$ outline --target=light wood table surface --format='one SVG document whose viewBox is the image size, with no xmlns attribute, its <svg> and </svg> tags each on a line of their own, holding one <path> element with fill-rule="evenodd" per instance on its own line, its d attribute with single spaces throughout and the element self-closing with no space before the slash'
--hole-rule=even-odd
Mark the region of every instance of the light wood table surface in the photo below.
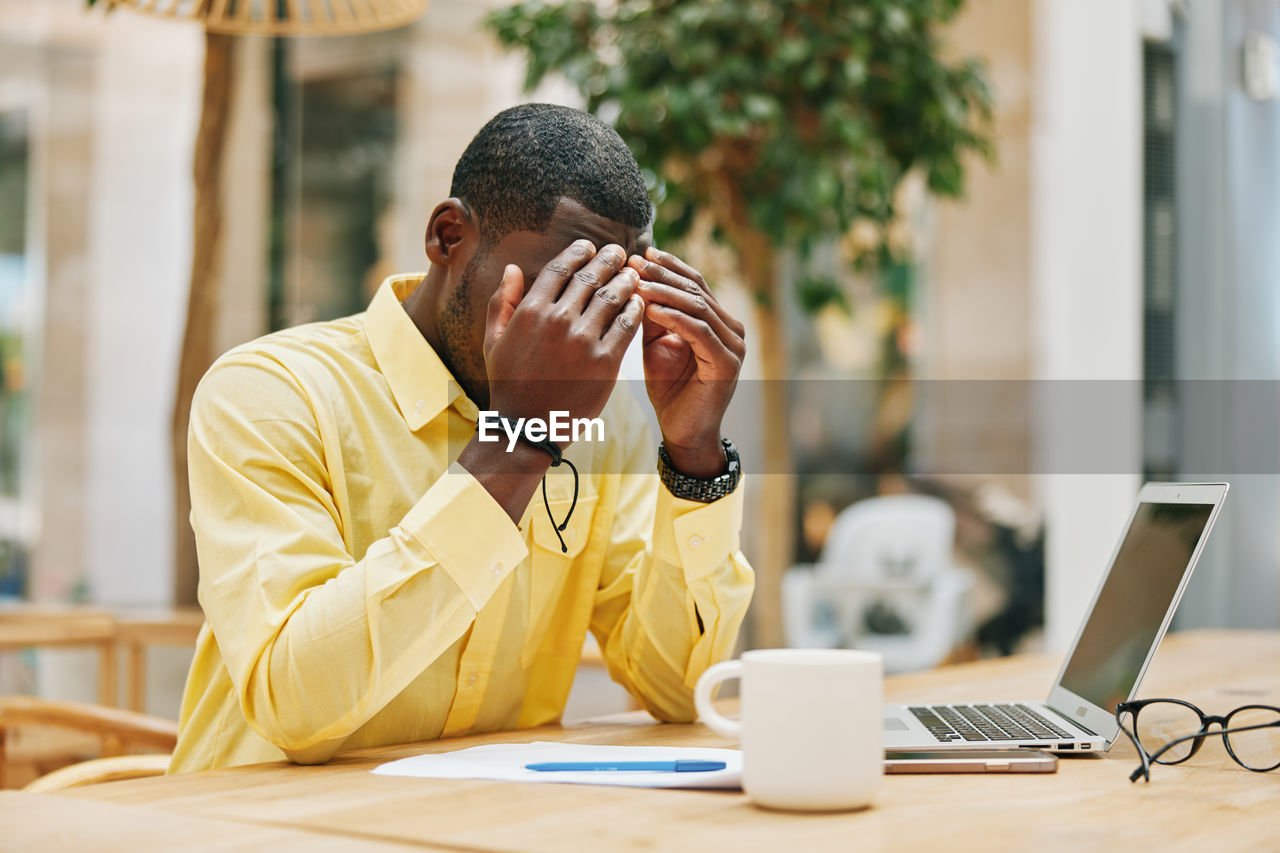
<svg viewBox="0 0 1280 853">
<path fill-rule="evenodd" d="M 304 833 L 305 838 L 334 838 L 458 851 L 689 850 L 903 850 L 1275 849 L 1280 842 L 1280 772 L 1256 775 L 1232 763 L 1218 739 L 1209 742 L 1188 765 L 1155 767 L 1150 784 L 1128 782 L 1137 757 L 1123 737 L 1106 757 L 1064 757 L 1056 774 L 888 776 L 874 807 L 860 812 L 820 815 L 778 813 L 753 808 L 741 793 L 631 789 L 606 787 L 381 777 L 368 772 L 379 763 L 406 756 L 496 742 L 559 740 L 582 743 L 729 746 L 701 725 L 657 725 L 637 713 L 579 724 L 352 752 L 320 767 L 296 767 L 283 762 L 69 790 L 54 798 L 70 822 L 79 809 L 128 808 L 138 822 L 144 812 L 171 827 L 197 820 L 244 826 L 245 840 L 266 829 Z M 1185 698 L 1214 714 L 1248 703 L 1280 704 L 1280 632 L 1197 632 L 1167 637 L 1149 672 L 1141 695 Z M 1036 699 L 1046 695 L 1059 663 L 1053 656 L 1026 656 L 954 666 L 886 681 L 887 697 L 900 702 Z M 38 811 L 28 794 L 0 796 L 0 827 L 27 826 Z M 124 827 L 119 838 L 128 849 L 164 849 L 154 835 L 132 839 Z M 74 838 L 62 845 L 41 843 L 41 850 L 74 849 Z M 199 836 L 178 833 L 173 841 L 189 842 Z M 292 849 L 286 838 L 276 849 Z"/>
</svg>

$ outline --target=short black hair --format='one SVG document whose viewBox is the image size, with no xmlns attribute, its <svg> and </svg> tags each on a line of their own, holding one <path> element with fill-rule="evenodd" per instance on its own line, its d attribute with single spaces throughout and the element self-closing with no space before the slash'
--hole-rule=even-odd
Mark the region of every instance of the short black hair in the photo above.
<svg viewBox="0 0 1280 853">
<path fill-rule="evenodd" d="M 454 168 L 450 195 L 464 201 L 480 221 L 482 242 L 490 245 L 511 231 L 544 231 L 561 198 L 571 198 L 601 217 L 637 228 L 645 228 L 651 220 L 652 206 L 636 159 L 614 129 L 593 115 L 572 108 L 535 102 L 506 109 L 487 122 L 469 144 Z"/>
</svg>

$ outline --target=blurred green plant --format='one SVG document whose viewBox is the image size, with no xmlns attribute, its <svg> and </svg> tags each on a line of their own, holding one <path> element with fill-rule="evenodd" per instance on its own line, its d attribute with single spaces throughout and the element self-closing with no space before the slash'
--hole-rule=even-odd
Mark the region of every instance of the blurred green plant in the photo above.
<svg viewBox="0 0 1280 853">
<path fill-rule="evenodd" d="M 606 5 L 588 0 L 530 1 L 491 14 L 488 23 L 503 45 L 527 54 L 526 88 L 533 89 L 552 71 L 562 73 L 585 96 L 587 110 L 606 117 L 630 144 L 650 183 L 658 209 L 654 237 L 661 242 L 685 236 L 700 210 L 712 212 L 718 232 L 735 246 L 743 227 L 759 231 L 776 246 L 807 251 L 816 243 L 845 233 L 860 219 L 877 227 L 879 237 L 856 247 L 855 260 L 864 263 L 892 253 L 886 231 L 896 217 L 895 192 L 907 172 L 918 168 L 936 196 L 960 196 L 964 190 L 965 154 L 993 151 L 984 131 L 991 112 L 991 98 L 981 64 L 973 59 L 944 60 L 938 30 L 963 7 L 963 0 L 623 0 Z"/>
<path fill-rule="evenodd" d="M 889 238 L 899 186 L 910 172 L 921 172 L 932 194 L 954 197 L 964 192 L 966 157 L 993 153 L 987 134 L 993 101 L 979 61 L 947 57 L 939 32 L 964 7 L 961 0 L 530 0 L 490 14 L 486 23 L 502 44 L 527 56 L 526 89 L 533 89 L 554 71 L 566 77 L 586 98 L 586 108 L 608 120 L 629 143 L 649 182 L 656 206 L 655 240 L 660 244 L 687 236 L 700 215 L 709 218 L 714 236 L 730 246 L 757 305 L 756 323 L 764 380 L 787 378 L 786 348 L 777 312 L 782 286 L 776 271 L 778 250 L 794 250 L 802 263 L 797 292 L 805 309 L 816 310 L 841 294 L 804 265 L 813 247 L 853 233 L 843 244 L 853 264 L 894 270 L 908 260 Z M 776 587 L 792 551 L 794 510 L 789 478 L 773 477 L 762 499 L 762 511 L 774 532 L 756 560 L 761 590 L 755 640 L 769 645 L 781 641 Z M 765 456 L 771 472 L 791 470 L 785 383 L 764 381 Z"/>
</svg>

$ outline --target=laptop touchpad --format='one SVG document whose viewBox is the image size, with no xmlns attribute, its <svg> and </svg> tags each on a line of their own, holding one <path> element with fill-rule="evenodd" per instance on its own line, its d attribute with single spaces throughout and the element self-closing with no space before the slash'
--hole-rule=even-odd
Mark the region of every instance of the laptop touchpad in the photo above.
<svg viewBox="0 0 1280 853">
<path fill-rule="evenodd" d="M 904 731 L 909 728 L 904 721 L 898 717 L 883 717 L 883 725 L 885 731 Z"/>
</svg>

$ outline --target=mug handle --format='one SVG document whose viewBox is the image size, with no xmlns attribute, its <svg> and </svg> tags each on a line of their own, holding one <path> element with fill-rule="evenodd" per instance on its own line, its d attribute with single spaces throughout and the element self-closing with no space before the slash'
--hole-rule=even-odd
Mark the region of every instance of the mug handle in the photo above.
<svg viewBox="0 0 1280 853">
<path fill-rule="evenodd" d="M 712 702 L 712 695 L 715 688 L 722 682 L 742 675 L 742 664 L 740 660 L 729 660 L 714 665 L 703 673 L 696 684 L 694 698 L 699 720 L 717 733 L 729 737 L 740 738 L 743 726 L 741 722 L 727 718 L 715 711 Z"/>
</svg>

